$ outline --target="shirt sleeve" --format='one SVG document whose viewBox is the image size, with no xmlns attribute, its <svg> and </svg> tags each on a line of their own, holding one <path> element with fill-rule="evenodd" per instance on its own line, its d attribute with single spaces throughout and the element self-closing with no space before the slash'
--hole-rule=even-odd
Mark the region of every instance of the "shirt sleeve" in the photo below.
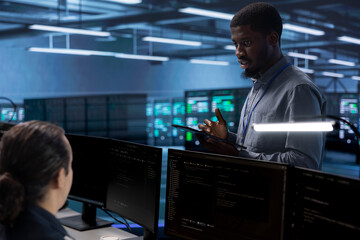
<svg viewBox="0 0 360 240">
<path fill-rule="evenodd" d="M 324 133 L 294 132 L 287 132 L 286 137 L 284 151 L 271 153 L 258 153 L 247 151 L 240 151 L 239 156 L 244 157 L 248 157 L 256 159 L 290 164 L 291 165 L 315 169 L 320 169 L 324 148 Z M 294 90 L 289 93 L 288 98 L 288 104 L 285 112 L 284 121 L 296 120 L 296 118 L 318 116 L 322 114 L 323 106 L 321 95 L 314 89 L 310 85 L 304 85 L 295 86 Z"/>
<path fill-rule="evenodd" d="M 231 143 L 234 144 L 236 144 L 237 136 L 238 135 L 232 132 L 228 132 L 228 135 L 226 140 Z"/>
</svg>

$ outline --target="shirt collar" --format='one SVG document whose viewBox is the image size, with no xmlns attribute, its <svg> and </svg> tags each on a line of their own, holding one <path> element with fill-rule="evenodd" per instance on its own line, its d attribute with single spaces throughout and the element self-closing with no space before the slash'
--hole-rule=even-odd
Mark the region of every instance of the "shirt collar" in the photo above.
<svg viewBox="0 0 360 240">
<path fill-rule="evenodd" d="M 289 59 L 285 56 L 283 56 L 280 60 L 268 69 L 264 74 L 259 77 L 261 78 L 255 79 L 251 79 L 255 82 L 254 83 L 266 84 L 283 66 L 289 62 Z"/>
<path fill-rule="evenodd" d="M 60 232 L 64 235 L 67 235 L 67 233 L 55 216 L 43 208 L 35 204 L 32 204 L 27 207 L 27 211 L 28 211 L 33 214 L 33 215 L 39 217 L 37 218 L 42 220 L 41 221 L 45 222 L 49 222 L 53 228 Z"/>
</svg>

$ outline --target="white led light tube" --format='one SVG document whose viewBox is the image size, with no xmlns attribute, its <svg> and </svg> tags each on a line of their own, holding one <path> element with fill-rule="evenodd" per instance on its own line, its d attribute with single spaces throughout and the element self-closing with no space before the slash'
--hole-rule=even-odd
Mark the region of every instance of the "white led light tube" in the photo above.
<svg viewBox="0 0 360 240">
<path fill-rule="evenodd" d="M 50 53 L 63 54 L 78 55 L 89 56 L 93 55 L 94 56 L 106 56 L 127 59 L 147 60 L 156 61 L 168 61 L 170 57 L 155 56 L 141 55 L 137 55 L 120 53 L 101 51 L 86 50 L 78 49 L 73 49 L 51 48 L 45 48 L 31 47 L 28 51 L 35 52 Z"/>
<path fill-rule="evenodd" d="M 224 13 L 220 12 L 213 11 L 202 9 L 187 7 L 188 8 L 184 8 L 177 10 L 180 12 L 184 13 L 197 15 L 209 17 L 221 19 L 227 20 L 231 20 L 233 18 L 233 14 Z"/>
<path fill-rule="evenodd" d="M 325 34 L 325 32 L 320 30 L 304 27 L 287 23 L 283 24 L 283 29 L 284 29 L 290 30 L 298 32 L 305 33 L 318 36 L 321 36 Z"/>
<path fill-rule="evenodd" d="M 293 57 L 305 59 L 312 60 L 317 60 L 318 58 L 317 56 L 313 55 L 304 54 L 295 52 L 288 52 L 287 55 Z"/>
<path fill-rule="evenodd" d="M 138 4 L 142 2 L 142 0 L 108 0 L 108 1 L 120 3 L 127 4 Z"/>
<path fill-rule="evenodd" d="M 344 76 L 344 74 L 329 72 L 322 72 L 322 75 L 332 77 L 343 78 Z"/>
<path fill-rule="evenodd" d="M 314 70 L 312 69 L 310 69 L 298 67 L 300 70 L 306 73 L 313 74 L 314 72 Z"/>
<path fill-rule="evenodd" d="M 340 65 L 351 66 L 355 66 L 355 63 L 353 62 L 341 60 L 335 59 L 329 59 L 328 62 L 331 63 Z"/>
<path fill-rule="evenodd" d="M 200 46 L 203 44 L 200 42 L 196 41 L 192 41 L 176 39 L 165 38 L 155 37 L 148 36 L 141 39 L 144 41 L 157 42 L 162 43 L 175 44 L 179 45 L 196 46 Z"/>
<path fill-rule="evenodd" d="M 347 36 L 342 36 L 337 38 L 338 40 L 351 43 L 358 44 L 360 45 L 360 39 L 355 38 Z"/>
<path fill-rule="evenodd" d="M 259 124 L 253 124 L 252 126 L 255 131 L 260 132 L 326 132 L 333 131 L 333 123 L 331 122 L 297 122 L 299 123 L 293 122 L 295 123 L 281 123 Z"/>
<path fill-rule="evenodd" d="M 236 50 L 236 47 L 233 45 L 226 45 L 225 47 L 224 45 L 224 49 L 229 50 Z"/>
<path fill-rule="evenodd" d="M 30 25 L 28 29 L 45 31 L 58 32 L 74 34 L 87 35 L 94 36 L 107 37 L 111 35 L 110 32 L 97 31 L 81 29 L 70 28 L 53 26 L 41 25 L 36 24 L 34 25 Z"/>
<path fill-rule="evenodd" d="M 169 57 L 156 56 L 144 55 L 138 55 L 130 54 L 118 53 L 114 56 L 118 58 L 129 59 L 145 60 L 158 61 L 168 61 L 169 59 Z"/>
<path fill-rule="evenodd" d="M 229 62 L 223 61 L 216 61 L 210 60 L 196 59 L 192 59 L 191 58 L 190 63 L 198 64 L 202 64 L 215 65 L 228 66 L 229 64 Z"/>
</svg>

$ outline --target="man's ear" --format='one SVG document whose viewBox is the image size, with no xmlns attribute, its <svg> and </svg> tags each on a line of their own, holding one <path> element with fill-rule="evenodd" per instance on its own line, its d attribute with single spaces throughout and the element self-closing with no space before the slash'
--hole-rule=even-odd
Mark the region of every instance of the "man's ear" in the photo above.
<svg viewBox="0 0 360 240">
<path fill-rule="evenodd" d="M 269 44 L 273 46 L 278 45 L 279 39 L 279 35 L 274 31 L 272 32 L 268 35 L 268 38 Z"/>
<path fill-rule="evenodd" d="M 61 168 L 58 172 L 53 182 L 54 189 L 55 188 L 60 188 L 64 187 L 65 183 L 65 176 L 66 178 L 65 169 L 63 168 Z"/>
</svg>

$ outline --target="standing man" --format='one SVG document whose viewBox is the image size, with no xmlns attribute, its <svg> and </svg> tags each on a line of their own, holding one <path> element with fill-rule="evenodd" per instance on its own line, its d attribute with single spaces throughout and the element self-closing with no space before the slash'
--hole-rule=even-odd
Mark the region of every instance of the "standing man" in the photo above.
<svg viewBox="0 0 360 240">
<path fill-rule="evenodd" d="M 237 149 L 229 144 L 217 142 L 210 138 L 205 139 L 198 135 L 199 140 L 204 147 L 216 153 L 247 157 L 255 159 L 284 163 L 314 169 L 320 169 L 324 150 L 324 135 L 320 133 L 301 133 L 297 132 L 273 133 L 265 133 L 255 132 L 251 127 L 253 123 L 288 122 L 300 117 L 311 117 L 325 114 L 325 100 L 318 88 L 307 75 L 290 63 L 287 58 L 283 56 L 280 46 L 280 42 L 282 30 L 282 20 L 277 10 L 270 4 L 263 2 L 258 2 L 246 6 L 235 14 L 230 24 L 232 40 L 236 48 L 236 55 L 246 78 L 251 78 L 253 85 L 242 110 L 237 134 L 228 132 L 226 122 L 221 115 L 219 108 L 215 111 L 218 121 L 204 120 L 204 124 L 199 124 L 199 128 L 208 133 L 245 147 L 247 149 Z"/>
</svg>

